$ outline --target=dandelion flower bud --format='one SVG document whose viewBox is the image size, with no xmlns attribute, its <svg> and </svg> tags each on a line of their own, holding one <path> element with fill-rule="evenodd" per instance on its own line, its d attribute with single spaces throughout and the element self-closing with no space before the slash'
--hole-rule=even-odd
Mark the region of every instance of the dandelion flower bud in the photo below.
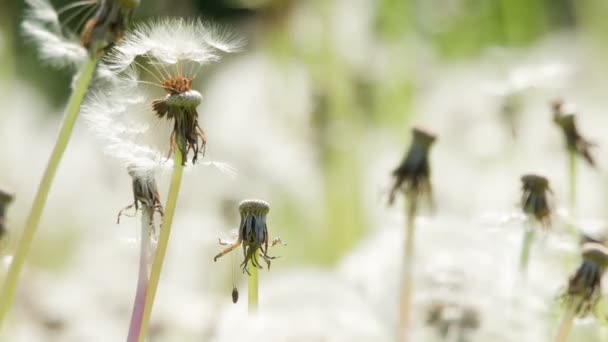
<svg viewBox="0 0 608 342">
<path fill-rule="evenodd" d="M 412 132 L 413 136 L 412 143 L 405 157 L 397 168 L 392 173 L 395 180 L 389 198 L 389 204 L 393 204 L 395 196 L 398 191 L 403 191 L 408 197 L 412 197 L 414 200 L 420 195 L 426 195 L 431 196 L 432 188 L 430 178 L 429 150 L 436 139 L 435 135 L 429 132 L 419 128 L 413 128 Z"/>
</svg>

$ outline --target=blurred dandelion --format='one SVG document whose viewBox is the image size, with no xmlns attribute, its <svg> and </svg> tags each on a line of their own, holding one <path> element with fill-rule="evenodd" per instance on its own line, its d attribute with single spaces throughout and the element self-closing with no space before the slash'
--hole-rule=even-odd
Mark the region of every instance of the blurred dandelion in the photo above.
<svg viewBox="0 0 608 342">
<path fill-rule="evenodd" d="M 87 98 L 83 111 L 92 129 L 104 144 L 105 151 L 129 165 L 156 169 L 163 168 L 173 171 L 161 229 L 150 273 L 141 326 L 137 339 L 141 341 L 146 335 L 170 234 L 184 168 L 192 150 L 191 164 L 195 164 L 200 154 L 204 153 L 207 141 L 199 122 L 197 108 L 202 100 L 202 95 L 191 87 L 203 64 L 219 60 L 219 52 L 233 52 L 242 46 L 242 42 L 227 30 L 198 20 L 187 20 L 175 18 L 152 21 L 139 25 L 125 34 L 123 40 L 107 54 L 104 65 L 112 76 L 100 90 Z M 168 147 L 158 142 L 169 140 Z M 168 152 L 167 158 L 162 156 Z"/>
<path fill-rule="evenodd" d="M 545 177 L 533 174 L 527 174 L 521 177 L 522 185 L 522 193 L 521 204 L 523 213 L 528 216 L 524 230 L 524 235 L 521 248 L 520 259 L 520 271 L 524 273 L 526 272 L 529 262 L 531 245 L 534 239 L 534 231 L 533 222 L 536 221 L 546 230 L 551 226 L 551 209 L 549 199 L 549 195 L 551 191 L 548 180 Z"/>
<path fill-rule="evenodd" d="M 563 296 L 564 302 L 566 306 L 566 310 L 562 318 L 555 342 L 562 342 L 566 341 L 575 317 L 583 317 L 589 314 L 593 310 L 600 299 L 601 295 L 601 279 L 608 265 L 608 247 L 598 243 L 590 242 L 584 244 L 582 248 L 582 256 L 583 260 L 581 264 L 574 274 L 569 279 L 567 289 Z"/>
<path fill-rule="evenodd" d="M 72 92 L 65 111 L 64 120 L 38 189 L 6 278 L 0 296 L 0 325 L 9 309 L 16 291 L 19 276 L 38 226 L 56 172 L 71 136 L 72 131 L 79 113 L 81 104 L 86 94 L 99 60 L 106 48 L 121 39 L 131 13 L 138 4 L 138 0 L 85 0 L 72 3 L 57 11 L 45 0 L 28 0 L 27 14 L 22 24 L 23 31 L 38 45 L 40 56 L 56 66 L 74 65 L 80 67 L 73 84 Z M 66 28 L 67 24 L 77 17 L 82 19 L 74 26 L 78 31 L 83 30 L 79 47 L 75 41 L 74 35 Z M 59 17 L 65 12 L 77 8 L 81 6 L 61 22 Z M 79 12 L 86 9 L 85 15 Z"/>
<path fill-rule="evenodd" d="M 411 146 L 402 162 L 392 173 L 395 179 L 393 187 L 389 196 L 389 204 L 393 203 L 397 192 L 402 191 L 405 197 L 406 219 L 406 229 L 404 251 L 404 257 L 402 270 L 399 330 L 399 340 L 405 340 L 408 332 L 409 311 L 413 284 L 413 273 L 415 218 L 420 198 L 427 197 L 433 208 L 432 189 L 430 175 L 429 150 L 436 139 L 435 135 L 419 128 L 413 128 L 412 132 L 413 136 Z"/>
<path fill-rule="evenodd" d="M 79 66 L 85 62 L 88 56 L 88 49 L 93 54 L 97 53 L 97 49 L 109 46 L 121 39 L 134 9 L 138 6 L 139 0 L 93 0 L 73 1 L 56 10 L 48 0 L 26 0 L 27 8 L 25 18 L 21 25 L 25 36 L 37 45 L 41 59 L 56 67 Z"/>
<path fill-rule="evenodd" d="M 7 232 L 5 223 L 6 221 L 6 211 L 9 204 L 13 201 L 14 197 L 13 195 L 1 189 L 0 190 L 0 240 L 2 240 L 4 236 L 5 236 Z"/>
<path fill-rule="evenodd" d="M 471 341 L 470 332 L 478 328 L 480 323 L 480 319 L 479 314 L 476 309 L 465 304 L 456 302 L 436 300 L 429 305 L 427 315 L 426 324 L 434 328 L 443 339 L 447 341 L 464 342 Z"/>
<path fill-rule="evenodd" d="M 576 125 L 574 113 L 568 113 L 562 100 L 554 100 L 551 105 L 553 116 L 553 121 L 561 128 L 564 135 L 569 159 L 569 179 L 570 193 L 569 195 L 571 215 L 574 215 L 576 204 L 576 156 L 578 155 L 585 159 L 588 164 L 593 167 L 595 166 L 595 161 L 590 151 L 590 148 L 596 146 L 593 142 L 583 137 L 580 133 Z"/>
<path fill-rule="evenodd" d="M 251 199 L 241 201 L 239 205 L 239 211 L 241 218 L 237 240 L 232 242 L 225 241 L 221 239 L 219 241 L 221 245 L 229 246 L 214 257 L 214 261 L 242 245 L 243 249 L 244 259 L 241 265 L 243 271 L 249 275 L 248 299 L 249 309 L 250 313 L 257 311 L 258 301 L 258 269 L 262 269 L 258 259 L 258 255 L 264 261 L 269 269 L 271 261 L 276 258 L 268 255 L 268 247 L 278 244 L 285 245 L 279 237 L 278 237 L 269 242 L 268 231 L 266 217 L 270 210 L 269 204 L 263 200 Z M 250 263 L 254 267 L 250 270 L 248 266 Z"/>
</svg>

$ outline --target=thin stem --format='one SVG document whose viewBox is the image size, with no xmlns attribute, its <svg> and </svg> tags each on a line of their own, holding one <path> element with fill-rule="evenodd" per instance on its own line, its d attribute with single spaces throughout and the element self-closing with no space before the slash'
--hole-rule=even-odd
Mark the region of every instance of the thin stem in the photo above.
<svg viewBox="0 0 608 342">
<path fill-rule="evenodd" d="M 524 275 L 526 274 L 529 262 L 530 256 L 530 252 L 533 240 L 534 240 L 534 232 L 533 228 L 530 223 L 527 223 L 524 230 L 519 262 L 520 272 Z"/>
<path fill-rule="evenodd" d="M 258 274 L 258 267 L 250 267 L 250 275 L 248 278 L 248 310 L 249 314 L 255 314 L 258 310 L 258 283 L 259 279 Z"/>
<path fill-rule="evenodd" d="M 142 207 L 141 234 L 139 268 L 138 281 L 129 330 L 127 341 L 130 342 L 136 342 L 140 334 L 143 315 L 149 276 L 149 268 L 152 254 L 151 237 L 151 231 L 154 225 L 153 218 L 154 210 L 144 204 Z"/>
<path fill-rule="evenodd" d="M 159 239 L 151 270 L 148 288 L 146 293 L 144 311 L 141 328 L 138 341 L 143 342 L 147 333 L 152 309 L 157 289 L 169 239 L 174 215 L 181 183 L 184 168 L 182 164 L 183 157 L 180 148 L 175 148 L 174 167 L 163 219 L 159 236 Z"/>
<path fill-rule="evenodd" d="M 413 285 L 413 274 L 414 252 L 416 203 L 416 199 L 409 196 L 410 200 L 406 202 L 406 230 L 404 248 L 404 256 L 402 268 L 402 273 L 400 297 L 400 307 L 399 330 L 398 332 L 399 336 L 398 340 L 402 342 L 407 341 L 409 326 L 409 315 Z"/>
<path fill-rule="evenodd" d="M 554 341 L 557 342 L 566 342 L 571 329 L 573 324 L 574 319 L 576 315 L 575 306 L 572 302 L 567 308 L 561 320 L 559 327 L 558 333 Z"/>
<path fill-rule="evenodd" d="M 576 205 L 576 154 L 574 150 L 569 150 L 568 154 L 569 164 L 569 204 L 572 217 L 575 213 Z"/>
<path fill-rule="evenodd" d="M 42 215 L 45 204 L 58 167 L 71 136 L 72 131 L 79 113 L 81 104 L 86 94 L 90 82 L 93 76 L 98 60 L 98 56 L 92 56 L 82 68 L 79 75 L 65 111 L 64 121 L 36 194 L 20 240 L 10 266 L 7 276 L 0 293 L 0 325 L 2 324 L 12 304 L 16 291 L 19 277 Z"/>
</svg>

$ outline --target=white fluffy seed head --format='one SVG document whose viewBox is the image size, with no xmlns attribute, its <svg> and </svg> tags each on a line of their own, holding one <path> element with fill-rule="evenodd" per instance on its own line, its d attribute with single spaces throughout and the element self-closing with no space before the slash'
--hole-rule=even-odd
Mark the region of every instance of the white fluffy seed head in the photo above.
<svg viewBox="0 0 608 342">
<path fill-rule="evenodd" d="M 87 52 L 85 48 L 81 46 L 76 35 L 68 33 L 64 33 L 60 23 L 58 13 L 47 0 L 26 0 L 27 7 L 25 17 L 21 25 L 22 30 L 27 39 L 31 40 L 38 48 L 40 58 L 44 61 L 55 67 L 71 67 L 78 66 L 86 60 L 87 56 Z"/>
</svg>

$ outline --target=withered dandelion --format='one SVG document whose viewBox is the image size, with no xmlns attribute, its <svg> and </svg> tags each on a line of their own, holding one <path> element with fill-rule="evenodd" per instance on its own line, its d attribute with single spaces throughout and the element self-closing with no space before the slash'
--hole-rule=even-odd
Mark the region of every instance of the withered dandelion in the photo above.
<svg viewBox="0 0 608 342">
<path fill-rule="evenodd" d="M 141 210 L 140 256 L 139 261 L 138 281 L 127 341 L 134 342 L 138 340 L 141 331 L 146 295 L 148 286 L 150 267 L 154 253 L 154 241 L 156 241 L 156 225 L 154 214 L 157 212 L 162 219 L 163 213 L 163 206 L 161 204 L 153 169 L 146 169 L 132 165 L 128 168 L 128 172 L 132 179 L 132 187 L 134 199 L 134 203 L 124 208 L 119 212 L 117 222 L 119 222 L 121 214 L 126 210 L 131 208 L 135 208 L 134 216 L 137 211 Z"/>
<path fill-rule="evenodd" d="M 608 248 L 602 244 L 590 242 L 583 245 L 582 250 L 582 255 L 583 261 L 576 271 L 569 279 L 567 288 L 563 296 L 563 299 L 566 306 L 566 310 L 561 321 L 555 342 L 564 342 L 568 337 L 573 321 L 577 317 L 584 317 L 593 311 L 601 296 L 601 279 L 608 265 Z"/>
<path fill-rule="evenodd" d="M 527 174 L 521 177 L 522 187 L 521 207 L 523 212 L 527 217 L 524 229 L 519 264 L 521 272 L 525 273 L 529 263 L 531 247 L 534 239 L 534 222 L 538 222 L 545 231 L 551 226 L 551 212 L 550 195 L 552 192 L 550 188 L 548 179 L 542 176 L 534 174 Z"/>
<path fill-rule="evenodd" d="M 406 227 L 401 282 L 400 299 L 399 329 L 398 333 L 400 342 L 406 340 L 409 328 L 409 314 L 413 283 L 413 271 L 415 220 L 419 199 L 426 197 L 433 207 L 432 187 L 430 177 L 431 171 L 429 159 L 429 150 L 437 138 L 434 134 L 419 128 L 412 128 L 412 143 L 405 157 L 397 168 L 392 172 L 394 183 L 389 196 L 389 204 L 393 203 L 398 192 L 403 192 L 405 200 Z"/>
<path fill-rule="evenodd" d="M 276 258 L 268 255 L 268 248 L 278 244 L 285 245 L 278 237 L 270 241 L 267 226 L 266 217 L 270 210 L 269 204 L 262 200 L 254 199 L 242 200 L 239 206 L 239 211 L 241 219 L 239 227 L 237 240 L 233 242 L 228 242 L 220 239 L 220 244 L 228 246 L 214 257 L 214 261 L 242 245 L 243 249 L 244 259 L 241 265 L 243 271 L 249 275 L 248 300 L 250 312 L 256 312 L 258 304 L 258 274 L 257 270 L 262 268 L 258 258 L 261 258 L 266 264 L 269 269 L 272 260 Z M 249 268 L 249 264 L 254 267 Z"/>
</svg>

